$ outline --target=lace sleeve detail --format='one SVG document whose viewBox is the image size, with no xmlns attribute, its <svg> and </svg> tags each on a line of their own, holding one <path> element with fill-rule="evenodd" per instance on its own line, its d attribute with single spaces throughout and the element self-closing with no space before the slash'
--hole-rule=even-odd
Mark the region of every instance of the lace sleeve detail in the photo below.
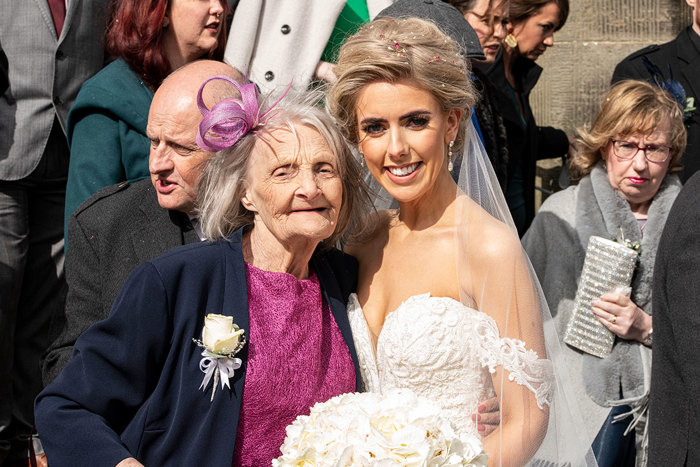
<svg viewBox="0 0 700 467">
<path fill-rule="evenodd" d="M 476 330 L 479 338 L 479 357 L 481 362 L 491 373 L 495 373 L 496 367 L 501 366 L 509 372 L 508 379 L 526 387 L 534 393 L 540 410 L 545 405 L 551 405 L 553 386 L 553 363 L 547 359 L 541 359 L 534 350 L 526 349 L 524 341 L 511 338 L 500 338 L 495 321 L 486 315 L 483 315 L 483 319 L 479 320 Z"/>
</svg>

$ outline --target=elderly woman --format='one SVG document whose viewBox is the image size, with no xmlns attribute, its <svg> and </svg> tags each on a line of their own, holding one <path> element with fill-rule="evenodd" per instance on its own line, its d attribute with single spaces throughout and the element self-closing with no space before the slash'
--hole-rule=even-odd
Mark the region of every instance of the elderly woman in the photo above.
<svg viewBox="0 0 700 467">
<path fill-rule="evenodd" d="M 542 69 L 535 62 L 554 42 L 554 33 L 563 27 L 568 17 L 569 0 L 510 0 L 509 21 L 506 26 L 507 35 L 501 53 L 486 71 L 497 91 L 498 107 L 503 117 L 507 136 L 508 159 L 506 187 L 504 191 L 508 205 L 519 233 L 522 237 L 535 215 L 534 197 L 536 160 L 543 158 L 559 157 L 567 154 L 569 147 L 568 136 L 561 130 L 537 125 L 529 101 L 529 95 L 539 79 Z"/>
<path fill-rule="evenodd" d="M 209 111 L 204 107 L 198 142 L 207 152 L 222 149 L 210 161 L 200 181 L 202 228 L 211 241 L 179 248 L 134 269 L 117 298 L 109 318 L 92 327 L 77 341 L 72 361 L 36 401 L 37 422 L 52 466 L 105 465 L 270 465 L 284 439 L 286 426 L 315 403 L 357 389 L 359 374 L 345 304 L 356 283 L 357 267 L 355 260 L 331 247 L 350 225 L 356 208 L 366 199 L 361 188 L 359 166 L 325 112 L 311 104 L 286 98 L 261 120 L 254 85 L 241 86 L 242 99 L 224 99 Z M 238 325 L 241 331 L 204 327 L 206 322 Z M 311 95 L 307 102 L 318 102 L 318 96 Z"/>
<path fill-rule="evenodd" d="M 590 131 L 581 131 L 579 151 L 571 163 L 572 171 L 584 176 L 579 184 L 556 194 L 547 199 L 524 238 L 523 243 L 541 283 L 561 337 L 570 318 L 589 238 L 594 235 L 614 240 L 621 229 L 627 239 L 641 243 L 640 261 L 632 283 L 631 296 L 613 292 L 605 294 L 593 303 L 593 310 L 600 322 L 617 336 L 611 355 L 603 359 L 583 353 L 569 347 L 566 355 L 577 378 L 587 431 L 600 465 L 625 465 L 625 458 L 634 462 L 634 436 L 622 439 L 622 433 L 630 420 L 610 425 L 613 415 L 626 411 L 617 406 L 620 400 L 633 399 L 633 405 L 643 409 L 648 391 L 652 337 L 651 288 L 656 248 L 670 208 L 680 188 L 680 182 L 673 172 L 679 169 L 679 159 L 685 148 L 686 138 L 681 109 L 669 94 L 657 87 L 640 81 L 625 81 L 613 87 L 604 98 L 602 108 Z M 637 456 L 644 464 L 645 444 L 637 443 Z M 642 424 L 637 429 L 643 433 Z"/>
<path fill-rule="evenodd" d="M 148 163 L 149 143 L 146 132 L 149 107 L 155 90 L 168 74 L 186 64 L 201 58 L 222 60 L 226 41 L 225 19 L 228 8 L 226 0 L 191 1 L 187 0 L 112 0 L 112 18 L 107 28 L 105 39 L 106 52 L 117 59 L 83 84 L 69 115 L 67 133 L 71 148 L 69 171 L 66 193 L 65 221 L 66 226 L 71 213 L 92 194 L 104 187 L 127 180 L 134 181 L 148 177 Z"/>
</svg>

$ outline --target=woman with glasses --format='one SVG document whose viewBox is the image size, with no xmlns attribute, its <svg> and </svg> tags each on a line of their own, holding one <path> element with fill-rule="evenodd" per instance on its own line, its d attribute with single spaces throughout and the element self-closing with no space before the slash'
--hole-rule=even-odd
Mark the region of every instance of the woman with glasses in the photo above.
<svg viewBox="0 0 700 467">
<path fill-rule="evenodd" d="M 540 281 L 561 338 L 574 308 L 574 301 L 589 238 L 593 235 L 615 240 L 621 232 L 625 239 L 641 244 L 639 262 L 631 283 L 631 295 L 610 291 L 594 301 L 592 309 L 600 322 L 616 336 L 612 352 L 607 358 L 598 358 L 563 344 L 570 368 L 580 390 L 577 398 L 581 405 L 588 436 L 600 466 L 621 466 L 646 464 L 646 411 L 649 387 L 653 326 L 651 303 L 652 276 L 657 246 L 670 208 L 681 187 L 679 179 L 672 173 L 680 170 L 680 158 L 687 143 L 681 108 L 668 93 L 653 85 L 640 81 L 623 81 L 611 88 L 604 98 L 602 107 L 591 129 L 579 131 L 578 151 L 570 163 L 572 172 L 582 178 L 578 184 L 555 194 L 546 200 L 522 241 Z M 619 423 L 612 420 L 619 415 Z"/>
</svg>

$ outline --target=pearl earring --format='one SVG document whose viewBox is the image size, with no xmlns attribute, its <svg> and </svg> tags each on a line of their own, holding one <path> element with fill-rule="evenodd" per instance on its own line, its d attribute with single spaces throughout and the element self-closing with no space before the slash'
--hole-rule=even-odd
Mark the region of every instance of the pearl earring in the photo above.
<svg viewBox="0 0 700 467">
<path fill-rule="evenodd" d="M 454 140 L 450 141 L 448 151 L 448 171 L 451 173 L 453 170 L 454 166 L 452 160 L 453 154 L 452 149 L 454 144 Z"/>
<path fill-rule="evenodd" d="M 364 155 L 362 151 L 359 151 L 360 159 L 359 163 L 361 168 L 364 168 L 365 164 Z"/>
</svg>

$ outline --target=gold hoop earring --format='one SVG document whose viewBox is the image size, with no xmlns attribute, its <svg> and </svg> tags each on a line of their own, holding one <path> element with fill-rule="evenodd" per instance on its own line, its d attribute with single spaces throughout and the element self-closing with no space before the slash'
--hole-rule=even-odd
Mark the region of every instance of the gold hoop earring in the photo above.
<svg viewBox="0 0 700 467">
<path fill-rule="evenodd" d="M 513 48 L 517 47 L 517 40 L 515 36 L 511 33 L 510 33 L 504 38 L 504 43 L 511 48 Z"/>
</svg>

